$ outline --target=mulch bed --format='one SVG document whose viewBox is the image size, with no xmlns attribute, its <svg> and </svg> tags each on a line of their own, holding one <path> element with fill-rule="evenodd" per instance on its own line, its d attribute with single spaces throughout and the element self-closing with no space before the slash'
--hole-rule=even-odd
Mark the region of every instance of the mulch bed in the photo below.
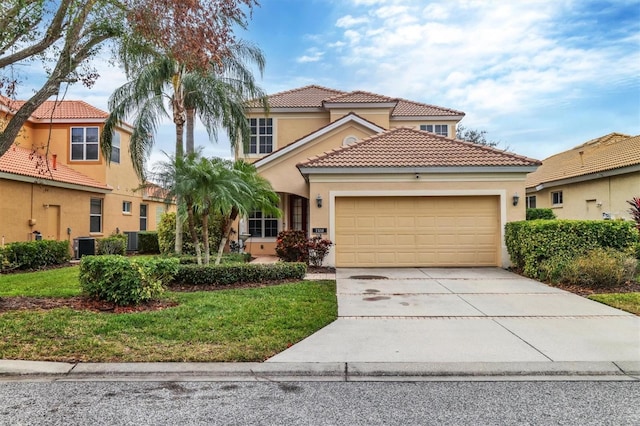
<svg viewBox="0 0 640 426">
<path fill-rule="evenodd" d="M 159 310 L 178 305 L 176 302 L 165 300 L 152 301 L 134 306 L 119 306 L 109 302 L 99 301 L 81 296 L 67 298 L 19 297 L 4 297 L 0 298 L 0 312 L 4 312 L 12 310 L 47 310 L 66 307 L 76 310 L 86 310 L 95 312 L 116 313 L 126 313 Z"/>
<path fill-rule="evenodd" d="M 579 286 L 571 285 L 557 284 L 553 286 L 576 294 L 582 296 L 586 297 L 594 294 L 617 293 L 623 293 L 640 292 L 640 282 L 631 281 L 623 285 L 614 287 L 602 287 L 588 288 Z"/>
</svg>

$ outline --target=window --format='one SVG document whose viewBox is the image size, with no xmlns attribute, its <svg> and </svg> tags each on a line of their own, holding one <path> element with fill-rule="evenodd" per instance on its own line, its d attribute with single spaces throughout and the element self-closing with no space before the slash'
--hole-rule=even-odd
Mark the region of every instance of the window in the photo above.
<svg viewBox="0 0 640 426">
<path fill-rule="evenodd" d="M 124 214 L 131 214 L 132 203 L 129 201 L 123 201 L 122 208 L 123 215 Z"/>
<path fill-rule="evenodd" d="M 250 124 L 251 134 L 250 138 L 249 151 L 250 154 L 267 154 L 272 152 L 273 148 L 273 124 L 271 118 L 250 118 Z"/>
<path fill-rule="evenodd" d="M 526 208 L 536 208 L 536 196 L 527 196 L 526 199 Z"/>
<path fill-rule="evenodd" d="M 276 237 L 278 233 L 278 220 L 268 215 L 264 215 L 262 212 L 256 211 L 249 216 L 249 234 L 253 237 Z"/>
<path fill-rule="evenodd" d="M 90 233 L 102 233 L 102 199 L 93 199 L 93 197 L 90 201 Z"/>
<path fill-rule="evenodd" d="M 71 127 L 71 160 L 76 161 L 90 161 L 99 159 L 99 136 L 98 127 Z"/>
<path fill-rule="evenodd" d="M 140 231 L 146 231 L 147 229 L 147 215 L 148 205 L 144 204 L 140 204 Z"/>
<path fill-rule="evenodd" d="M 555 192 L 551 192 L 552 205 L 562 205 L 563 203 L 563 192 L 561 191 L 557 191 Z"/>
<path fill-rule="evenodd" d="M 420 130 L 426 131 L 437 134 L 438 135 L 448 137 L 448 125 L 442 125 L 436 124 L 438 125 L 420 125 Z"/>
<path fill-rule="evenodd" d="M 120 163 L 120 158 L 121 144 L 120 133 L 116 131 L 113 132 L 112 141 L 111 162 L 116 163 Z"/>
</svg>

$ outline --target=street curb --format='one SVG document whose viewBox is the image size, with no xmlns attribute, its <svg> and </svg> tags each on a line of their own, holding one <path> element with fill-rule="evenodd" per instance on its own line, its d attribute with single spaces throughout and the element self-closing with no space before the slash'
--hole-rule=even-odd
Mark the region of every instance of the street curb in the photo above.
<svg viewBox="0 0 640 426">
<path fill-rule="evenodd" d="M 346 363 L 342 362 L 324 363 L 112 363 L 81 363 L 77 364 L 54 362 L 0 360 L 0 378 L 17 377 L 27 378 L 48 377 L 57 380 L 107 380 L 124 377 L 135 378 L 139 380 L 179 380 L 183 378 L 214 381 L 219 380 L 258 381 L 262 380 L 337 381 L 405 381 L 447 379 L 455 378 L 466 379 L 491 378 L 495 379 L 532 378 L 539 380 L 544 377 L 576 379 L 587 377 L 637 380 L 640 375 L 640 361 L 592 362 L 501 362 L 447 363 Z"/>
</svg>

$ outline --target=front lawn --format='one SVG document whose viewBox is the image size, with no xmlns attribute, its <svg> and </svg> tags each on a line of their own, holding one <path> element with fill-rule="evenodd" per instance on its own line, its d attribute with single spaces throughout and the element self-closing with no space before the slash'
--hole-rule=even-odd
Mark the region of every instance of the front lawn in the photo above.
<svg viewBox="0 0 640 426">
<path fill-rule="evenodd" d="M 338 315 L 334 281 L 304 281 L 257 288 L 194 292 L 167 292 L 164 297 L 179 304 L 162 310 L 118 314 L 59 308 L 47 310 L 11 310 L 0 312 L 0 359 L 97 362 L 190 361 L 210 362 L 217 361 L 262 361 L 306 337 L 335 320 Z M 0 297 L 7 298 L 14 296 L 49 297 L 72 297 L 81 294 L 77 279 L 78 267 L 71 267 L 45 271 L 0 276 Z"/>
<path fill-rule="evenodd" d="M 620 293 L 598 294 L 591 295 L 588 298 L 605 304 L 640 316 L 640 293 L 635 292 L 633 293 Z"/>
</svg>

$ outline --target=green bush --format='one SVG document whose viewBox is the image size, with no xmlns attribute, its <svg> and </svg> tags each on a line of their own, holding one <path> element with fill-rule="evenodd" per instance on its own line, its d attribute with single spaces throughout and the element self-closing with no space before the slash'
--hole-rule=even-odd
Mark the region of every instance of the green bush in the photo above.
<svg viewBox="0 0 640 426">
<path fill-rule="evenodd" d="M 554 262 L 564 263 L 591 250 L 600 247 L 624 251 L 628 250 L 638 242 L 639 236 L 632 223 L 627 221 L 589 221 L 567 220 L 536 220 L 513 222 L 507 223 L 505 230 L 505 242 L 514 268 L 533 278 L 540 279 L 549 274 L 554 275 Z"/>
<path fill-rule="evenodd" d="M 550 220 L 557 219 L 552 209 L 548 208 L 528 208 L 526 211 L 526 220 L 534 220 L 541 219 Z"/>
<path fill-rule="evenodd" d="M 559 281 L 568 284 L 592 287 L 612 287 L 624 284 L 633 278 L 637 269 L 638 261 L 633 257 L 626 253 L 610 248 L 596 248 L 583 255 L 577 257 L 571 262 L 566 265 L 559 277 Z"/>
<path fill-rule="evenodd" d="M 262 264 L 249 263 L 243 264 L 227 264 L 203 266 L 199 265 L 180 265 L 179 269 L 174 278 L 174 284 L 200 285 L 221 286 L 230 285 L 238 283 L 247 283 L 289 279 L 303 279 L 306 273 L 306 264 L 290 262 L 288 263 Z"/>
<path fill-rule="evenodd" d="M 127 236 L 123 234 L 116 234 L 105 238 L 98 239 L 97 242 L 96 254 L 99 255 L 126 255 L 127 241 Z"/>
<path fill-rule="evenodd" d="M 176 214 L 172 212 L 163 214 L 158 225 L 158 241 L 160 253 L 167 255 L 175 253 L 175 242 Z M 212 214 L 209 220 L 209 238 L 210 250 L 214 252 L 218 249 L 221 240 L 223 219 L 219 214 Z M 188 230 L 188 226 L 185 219 L 183 230 L 183 254 L 188 254 L 195 255 L 195 248 L 192 242 L 192 239 Z M 202 226 L 196 226 L 196 231 L 202 240 Z M 196 217 L 196 223 L 201 223 L 200 217 Z"/>
<path fill-rule="evenodd" d="M 221 260 L 221 264 L 230 263 L 248 263 L 251 259 L 251 253 L 223 253 Z M 179 263 L 182 265 L 193 265 L 197 264 L 197 257 L 192 255 L 182 255 L 180 256 L 169 256 L 179 259 Z M 215 260 L 215 257 L 213 255 L 211 260 L 212 264 Z"/>
<path fill-rule="evenodd" d="M 105 255 L 103 256 L 84 256 L 81 261 L 79 279 L 82 291 L 90 297 L 124 306 L 133 305 L 156 298 L 164 292 L 165 284 L 169 282 L 178 270 L 178 260 L 167 258 L 129 258 L 118 255 Z"/>
<path fill-rule="evenodd" d="M 138 252 L 141 254 L 159 254 L 160 252 L 158 236 L 158 232 L 154 231 L 142 231 L 138 233 Z"/>
<path fill-rule="evenodd" d="M 67 241 L 39 240 L 40 241 L 22 242 L 16 242 L 8 244 L 2 251 L 2 261 L 3 269 L 35 270 L 47 267 L 67 263 L 70 259 L 69 243 Z"/>
</svg>

